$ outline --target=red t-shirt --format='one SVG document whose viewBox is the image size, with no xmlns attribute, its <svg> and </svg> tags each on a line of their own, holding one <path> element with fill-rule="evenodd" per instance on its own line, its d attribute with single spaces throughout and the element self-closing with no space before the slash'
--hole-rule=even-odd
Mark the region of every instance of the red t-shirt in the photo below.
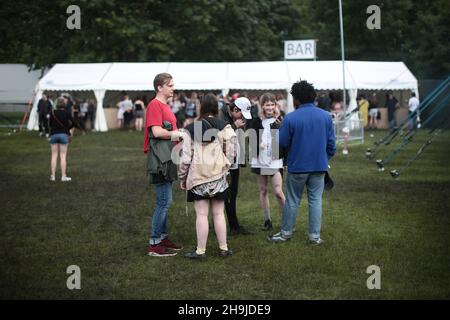
<svg viewBox="0 0 450 320">
<path fill-rule="evenodd" d="M 150 127 L 154 126 L 158 126 L 163 127 L 163 121 L 167 121 L 171 123 L 174 131 L 177 130 L 176 122 L 177 122 L 176 118 L 170 107 L 166 104 L 162 102 L 155 98 L 148 105 L 146 111 L 146 118 L 144 138 L 144 153 L 147 153 L 149 149 L 149 133 Z"/>
</svg>

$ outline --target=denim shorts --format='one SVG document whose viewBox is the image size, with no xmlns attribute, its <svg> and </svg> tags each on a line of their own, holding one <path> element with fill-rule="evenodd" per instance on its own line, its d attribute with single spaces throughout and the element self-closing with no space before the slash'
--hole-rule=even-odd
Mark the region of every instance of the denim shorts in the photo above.
<svg viewBox="0 0 450 320">
<path fill-rule="evenodd" d="M 63 133 L 57 133 L 59 134 L 54 134 L 50 136 L 50 144 L 64 144 L 64 145 L 69 143 L 69 137 L 67 134 Z"/>
</svg>

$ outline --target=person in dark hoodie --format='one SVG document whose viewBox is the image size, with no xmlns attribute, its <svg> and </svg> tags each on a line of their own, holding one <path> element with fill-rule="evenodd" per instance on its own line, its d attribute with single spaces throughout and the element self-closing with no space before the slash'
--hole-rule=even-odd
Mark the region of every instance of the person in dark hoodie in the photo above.
<svg viewBox="0 0 450 320">
<path fill-rule="evenodd" d="M 185 128 L 187 134 L 183 139 L 181 160 L 178 171 L 178 175 L 181 181 L 180 185 L 183 190 L 188 190 L 187 201 L 194 202 L 196 217 L 197 246 L 195 251 L 185 254 L 186 258 L 201 260 L 206 258 L 206 246 L 209 228 L 208 223 L 208 213 L 210 205 L 212 210 L 215 230 L 219 246 L 219 257 L 227 257 L 232 255 L 232 251 L 228 248 L 227 239 L 226 223 L 224 213 L 224 203 L 227 198 L 228 184 L 226 177 L 236 152 L 236 134 L 230 125 L 218 118 L 218 102 L 214 94 L 208 94 L 202 99 L 199 117 Z"/>
<path fill-rule="evenodd" d="M 237 98 L 229 104 L 225 104 L 219 111 L 219 118 L 229 125 L 236 131 L 238 143 L 237 150 L 237 156 L 230 169 L 230 186 L 228 198 L 225 201 L 225 208 L 231 235 L 249 235 L 253 234 L 239 223 L 237 215 L 236 202 L 238 191 L 239 181 L 240 165 L 244 162 L 243 158 L 245 154 L 245 138 L 244 131 L 246 127 L 246 121 L 251 120 L 252 119 L 251 110 L 252 108 L 251 103 L 247 97 L 238 97 L 234 95 Z"/>
</svg>

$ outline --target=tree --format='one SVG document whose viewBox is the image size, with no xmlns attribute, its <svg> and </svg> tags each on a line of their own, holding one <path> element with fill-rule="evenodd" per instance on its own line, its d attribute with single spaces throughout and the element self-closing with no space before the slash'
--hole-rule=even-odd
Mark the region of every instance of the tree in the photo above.
<svg viewBox="0 0 450 320">
<path fill-rule="evenodd" d="M 23 0 L 5 0 L 0 3 L 0 32 L 3 36 L 3 42 L 0 48 L 0 63 L 24 63 L 34 68 L 65 62 L 108 62 L 189 61 L 203 62 L 214 61 L 255 61 L 283 59 L 283 40 L 318 39 L 318 60 L 336 60 L 341 58 L 340 45 L 338 0 L 185 0 L 132 0 L 125 2 L 117 0 L 62 0 L 56 1 L 36 0 L 32 2 Z M 419 78 L 437 78 L 447 76 L 450 71 L 450 49 L 448 45 L 450 18 L 450 2 L 446 0 L 385 0 L 378 4 L 381 9 L 381 30 L 369 30 L 366 26 L 367 14 L 366 9 L 374 0 L 343 0 L 343 8 L 346 51 L 346 59 L 363 60 L 404 61 Z M 66 26 L 66 9 L 71 3 L 81 7 L 81 30 L 69 30 Z"/>
</svg>

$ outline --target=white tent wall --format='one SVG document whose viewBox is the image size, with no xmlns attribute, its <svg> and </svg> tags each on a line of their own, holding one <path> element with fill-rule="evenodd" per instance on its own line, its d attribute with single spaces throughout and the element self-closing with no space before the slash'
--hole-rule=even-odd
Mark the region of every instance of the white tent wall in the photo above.
<svg viewBox="0 0 450 320">
<path fill-rule="evenodd" d="M 114 63 L 94 63 L 92 64 L 57 64 L 40 80 L 38 85 L 42 96 L 42 92 L 47 91 L 67 92 L 74 91 L 91 91 L 102 90 L 101 81 L 106 75 Z M 38 126 L 35 118 L 37 118 L 36 113 L 38 101 L 41 98 L 36 95 L 33 104 L 33 106 L 27 126 L 28 130 L 38 130 Z M 104 112 L 102 107 L 96 111 L 96 121 L 100 118 L 99 131 L 107 131 L 107 129 Z M 96 94 L 97 102 L 97 107 L 100 105 Z"/>
<path fill-rule="evenodd" d="M 112 91 L 153 91 L 153 79 L 156 74 L 163 72 L 167 72 L 174 76 L 175 90 L 218 90 L 226 93 L 229 89 L 250 90 L 289 90 L 293 82 L 303 79 L 313 83 L 317 90 L 337 90 L 342 89 L 342 66 L 340 61 L 270 61 L 264 62 L 184 63 L 104 63 L 82 64 L 56 64 L 39 82 L 40 90 L 62 91 L 97 90 Z M 417 91 L 417 80 L 402 62 L 346 61 L 346 89 L 383 90 L 412 90 Z M 105 131 L 104 112 L 103 107 L 98 112 L 99 119 L 98 128 Z M 288 94 L 288 108 L 293 111 L 293 104 L 290 94 Z M 100 101 L 96 95 L 98 106 Z"/>
<path fill-rule="evenodd" d="M 97 107 L 96 112 L 95 123 L 94 127 L 96 131 L 104 132 L 108 131 L 108 127 L 106 121 L 105 114 L 103 108 L 103 101 L 105 94 L 105 90 L 94 90 L 94 92 L 97 102 Z"/>
<path fill-rule="evenodd" d="M 42 97 L 43 91 L 38 88 L 36 88 L 34 92 L 35 92 L 32 109 L 30 110 L 29 119 L 27 126 L 28 131 L 29 130 L 39 130 L 39 121 L 37 111 L 37 106 L 39 102 L 39 101 Z"/>
</svg>

